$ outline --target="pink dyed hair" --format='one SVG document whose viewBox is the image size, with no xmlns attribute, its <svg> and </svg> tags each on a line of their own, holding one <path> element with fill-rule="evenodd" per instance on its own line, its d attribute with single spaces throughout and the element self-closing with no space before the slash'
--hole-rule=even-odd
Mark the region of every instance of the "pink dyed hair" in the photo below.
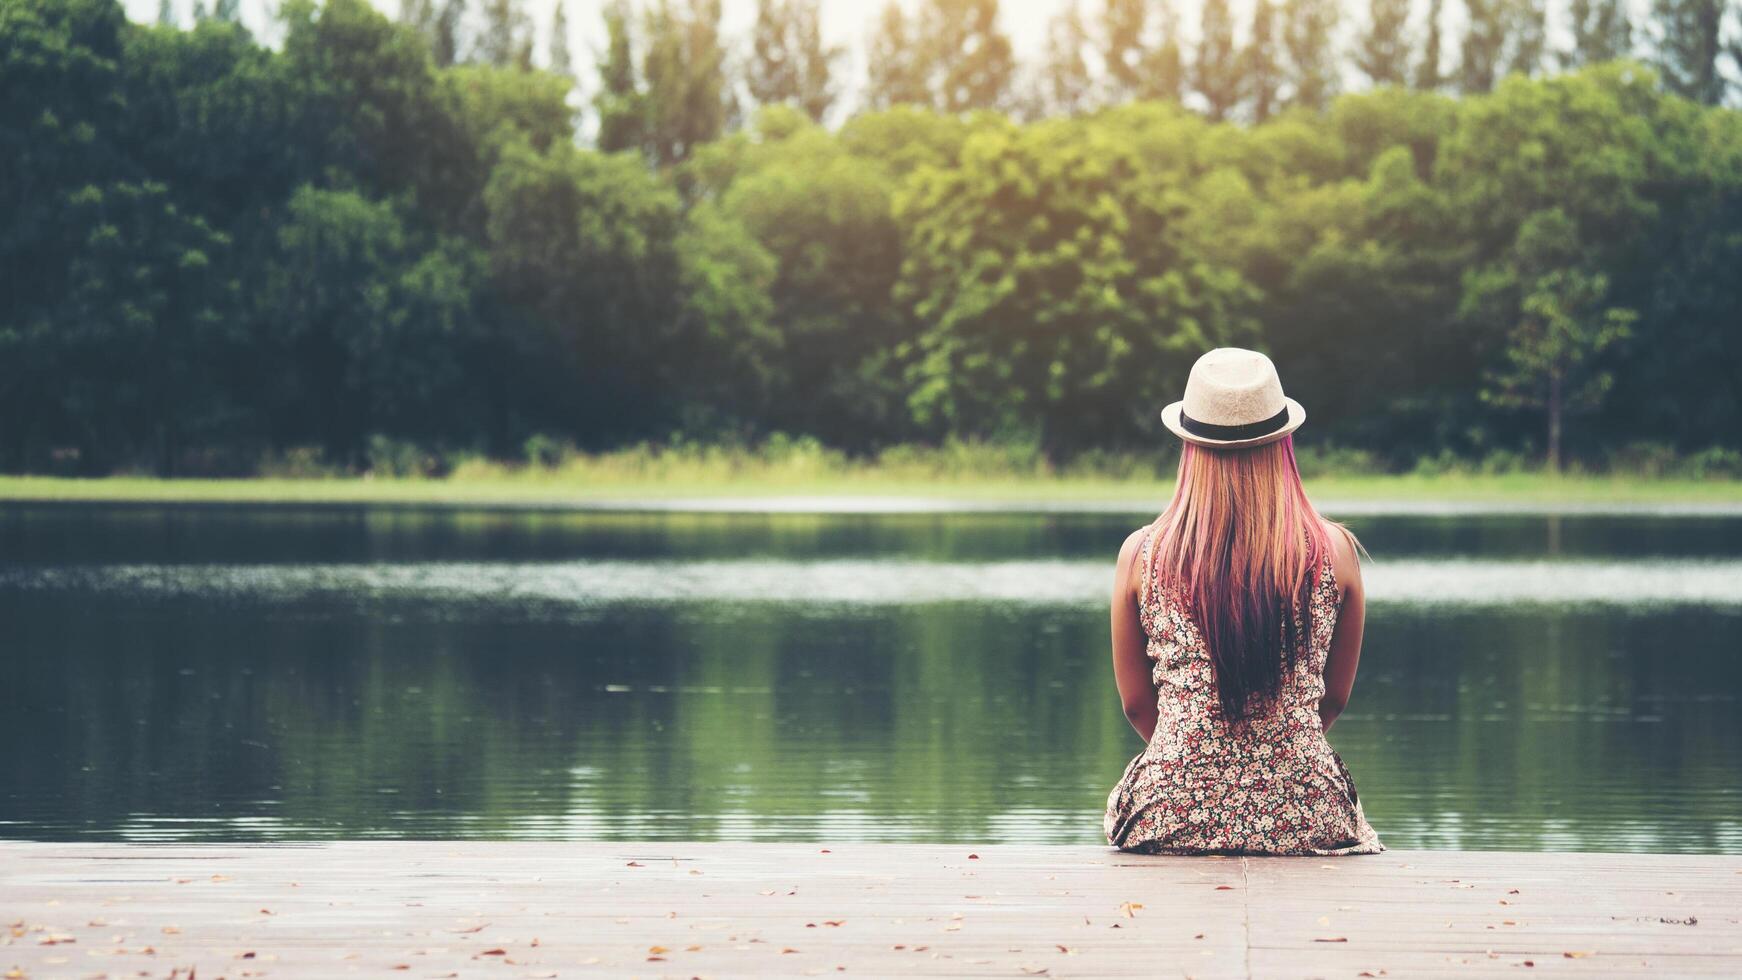
<svg viewBox="0 0 1742 980">
<path fill-rule="evenodd" d="M 1319 568 L 1331 551 L 1330 531 L 1304 492 L 1291 436 L 1253 448 L 1212 449 L 1185 442 L 1173 497 L 1159 517 L 1150 572 L 1152 584 L 1180 596 L 1213 661 L 1219 705 L 1226 719 L 1234 723 L 1256 714 L 1277 695 L 1313 632 L 1310 597 L 1318 580 Z"/>
</svg>

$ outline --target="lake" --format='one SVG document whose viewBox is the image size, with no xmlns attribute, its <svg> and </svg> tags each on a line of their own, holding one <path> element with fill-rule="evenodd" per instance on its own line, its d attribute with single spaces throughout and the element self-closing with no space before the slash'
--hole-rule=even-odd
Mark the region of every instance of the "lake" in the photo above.
<svg viewBox="0 0 1742 980">
<path fill-rule="evenodd" d="M 0 504 L 1 838 L 218 841 L 379 837 L 1100 843 L 1105 795 L 1141 744 L 1122 716 L 1109 671 L 1106 603 L 1114 554 L 1145 513 L 699 513 L 478 511 L 379 507 L 173 507 Z M 1342 512 L 1369 550 L 1367 640 L 1352 702 L 1329 736 L 1352 770 L 1370 820 L 1393 848 L 1742 852 L 1742 516 L 1393 514 Z"/>
</svg>

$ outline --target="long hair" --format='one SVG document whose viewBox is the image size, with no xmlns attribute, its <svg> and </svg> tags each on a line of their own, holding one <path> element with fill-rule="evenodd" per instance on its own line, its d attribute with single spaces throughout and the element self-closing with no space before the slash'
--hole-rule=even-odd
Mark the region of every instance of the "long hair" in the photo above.
<svg viewBox="0 0 1742 980">
<path fill-rule="evenodd" d="M 1158 520 L 1151 578 L 1156 587 L 1171 587 L 1183 600 L 1213 662 L 1218 702 L 1230 724 L 1258 714 L 1279 691 L 1313 632 L 1311 597 L 1320 565 L 1332 547 L 1327 526 L 1305 495 L 1290 435 L 1271 443 L 1242 449 L 1210 449 L 1188 442 L 1184 446 L 1173 497 Z"/>
</svg>

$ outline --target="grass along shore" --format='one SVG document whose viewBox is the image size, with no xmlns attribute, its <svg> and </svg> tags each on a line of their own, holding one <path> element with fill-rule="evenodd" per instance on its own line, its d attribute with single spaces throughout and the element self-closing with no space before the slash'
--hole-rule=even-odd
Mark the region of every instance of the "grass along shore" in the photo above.
<svg viewBox="0 0 1742 980">
<path fill-rule="evenodd" d="M 1171 491 L 1171 480 L 1077 476 L 959 476 L 924 479 L 893 473 L 798 475 L 758 472 L 704 477 L 674 474 L 659 478 L 526 470 L 489 476 L 197 479 L 122 477 L 86 479 L 0 475 L 0 501 L 171 503 L 344 504 L 356 503 L 550 507 L 789 497 L 883 497 L 1014 505 L 1131 504 L 1141 509 L 1160 506 Z M 1512 473 L 1492 474 L 1327 475 L 1307 479 L 1308 492 L 1319 502 L 1398 502 L 1516 506 L 1660 504 L 1742 505 L 1742 480 Z"/>
<path fill-rule="evenodd" d="M 164 479 L 131 474 L 102 477 L 0 476 L 0 501 L 251 503 L 360 503 L 500 507 L 672 506 L 776 498 L 834 498 L 882 498 L 923 509 L 926 502 L 1068 508 L 1080 506 L 1158 508 L 1170 493 L 1178 452 L 1170 447 L 1149 453 L 1088 452 L 1060 467 L 1032 447 L 953 441 L 937 446 L 896 446 L 870 459 L 849 457 L 811 440 L 775 437 L 757 445 L 645 444 L 594 454 L 539 438 L 529 441 L 524 462 L 508 463 L 471 456 L 441 458 L 404 443 L 377 440 L 370 448 L 367 471 L 359 474 L 324 466 L 312 449 L 262 459 L 253 477 Z M 1551 474 L 1515 454 L 1499 454 L 1477 463 L 1446 456 L 1424 458 L 1408 473 L 1387 473 L 1371 453 L 1303 446 L 1297 453 L 1309 491 L 1317 501 L 1529 507 L 1686 504 L 1742 508 L 1742 453 L 1724 448 L 1679 458 L 1660 447 L 1639 447 L 1610 456 L 1602 473 L 1578 468 Z"/>
</svg>

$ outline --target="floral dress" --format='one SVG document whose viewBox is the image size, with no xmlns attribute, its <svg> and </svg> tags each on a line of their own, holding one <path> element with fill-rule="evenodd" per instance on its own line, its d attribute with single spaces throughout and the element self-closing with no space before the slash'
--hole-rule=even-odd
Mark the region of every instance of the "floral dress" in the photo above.
<svg viewBox="0 0 1742 980">
<path fill-rule="evenodd" d="M 1153 525 L 1143 539 L 1140 616 L 1158 695 L 1159 719 L 1150 742 L 1128 765 L 1107 799 L 1103 829 L 1110 844 L 1124 851 L 1175 854 L 1229 853 L 1322 855 L 1376 853 L 1386 850 L 1364 815 L 1351 774 L 1326 739 L 1316 705 L 1324 694 L 1323 671 L 1341 602 L 1328 553 L 1324 558 L 1311 598 L 1313 621 L 1310 649 L 1283 684 L 1276 708 L 1237 731 L 1227 726 L 1214 687 L 1212 662 L 1179 594 L 1151 583 Z"/>
</svg>

